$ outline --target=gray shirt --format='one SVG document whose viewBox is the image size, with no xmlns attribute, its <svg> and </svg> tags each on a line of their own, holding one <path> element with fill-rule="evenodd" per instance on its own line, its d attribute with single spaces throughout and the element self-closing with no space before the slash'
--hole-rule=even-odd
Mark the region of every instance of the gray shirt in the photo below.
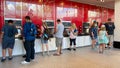
<svg viewBox="0 0 120 68">
<path fill-rule="evenodd" d="M 58 24 L 56 28 L 57 28 L 57 32 L 55 36 L 58 38 L 63 38 L 64 26 L 61 22 L 60 24 Z"/>
</svg>

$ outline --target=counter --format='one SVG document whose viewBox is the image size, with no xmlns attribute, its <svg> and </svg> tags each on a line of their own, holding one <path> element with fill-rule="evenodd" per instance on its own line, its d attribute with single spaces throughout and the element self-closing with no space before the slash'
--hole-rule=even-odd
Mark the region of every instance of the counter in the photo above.
<svg viewBox="0 0 120 68">
<path fill-rule="evenodd" d="M 18 55 L 22 55 L 25 54 L 24 46 L 23 45 L 23 41 L 18 39 L 15 40 L 15 45 L 13 50 L 13 54 L 14 56 Z M 76 39 L 76 47 L 88 46 L 91 45 L 91 40 L 89 35 L 85 36 L 78 36 Z M 36 39 L 35 42 L 35 52 L 37 53 L 42 51 L 41 47 L 41 43 L 40 39 Z M 51 38 L 51 41 L 48 41 L 48 43 L 50 51 L 52 50 L 56 50 L 55 42 L 55 38 Z M 69 37 L 64 37 L 63 40 L 63 49 L 70 47 L 69 46 Z M 2 55 L 1 42 L 0 45 L 0 58 Z M 8 54 L 7 53 L 7 55 L 8 55 Z"/>
</svg>

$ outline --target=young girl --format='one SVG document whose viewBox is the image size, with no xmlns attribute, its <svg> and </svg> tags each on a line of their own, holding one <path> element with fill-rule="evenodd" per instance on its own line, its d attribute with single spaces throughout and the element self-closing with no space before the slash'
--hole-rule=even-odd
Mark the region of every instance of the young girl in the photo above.
<svg viewBox="0 0 120 68">
<path fill-rule="evenodd" d="M 74 46 L 73 50 L 76 51 L 76 43 L 77 31 L 78 33 L 75 23 L 73 23 L 70 28 L 69 30 L 70 32 L 70 37 L 69 35 L 70 39 L 70 47 L 67 49 L 71 51 L 72 45 L 73 42 Z"/>
<path fill-rule="evenodd" d="M 105 46 L 108 42 L 107 34 L 106 30 L 105 25 L 102 25 L 99 32 L 99 53 L 103 53 L 105 48 Z"/>
<path fill-rule="evenodd" d="M 92 40 L 92 46 L 91 46 L 93 50 L 95 47 L 96 44 L 97 46 L 98 38 L 98 24 L 95 20 L 92 25 L 92 27 L 91 25 L 89 32 L 90 30 L 90 36 Z"/>
<path fill-rule="evenodd" d="M 42 47 L 43 57 L 44 55 L 44 46 L 46 46 L 47 53 L 49 56 L 49 50 L 48 43 L 48 39 L 45 39 L 44 35 L 46 34 L 46 31 L 49 31 L 47 26 L 45 22 L 44 21 L 41 27 L 41 34 L 42 32 L 41 39 Z"/>
</svg>

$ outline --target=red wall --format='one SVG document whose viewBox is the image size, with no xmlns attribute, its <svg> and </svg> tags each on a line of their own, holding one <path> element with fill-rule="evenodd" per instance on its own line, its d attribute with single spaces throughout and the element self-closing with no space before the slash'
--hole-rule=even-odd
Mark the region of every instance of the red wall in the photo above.
<svg viewBox="0 0 120 68">
<path fill-rule="evenodd" d="M 75 22 L 78 28 L 80 33 L 82 30 L 82 23 L 85 22 L 89 22 L 87 21 L 92 22 L 93 20 L 97 20 L 100 24 L 102 22 L 106 22 L 107 18 L 113 18 L 114 20 L 114 11 L 113 9 L 109 9 L 101 7 L 90 5 L 78 3 L 65 0 L 47 0 L 47 1 L 45 0 L 40 2 L 40 0 L 26 0 L 21 3 L 21 2 L 18 1 L 20 0 L 14 1 L 16 0 L 10 1 L 5 1 L 5 11 L 2 9 L 4 9 L 3 0 L 0 0 L 0 30 L 4 22 L 4 17 L 7 18 L 13 18 L 22 19 L 23 25 L 24 21 L 24 17 L 27 15 L 31 16 L 32 20 L 35 24 L 40 24 L 41 26 L 42 20 L 54 20 L 54 21 L 58 18 L 60 18 L 65 21 L 72 21 L 74 24 Z M 90 11 L 96 13 L 97 11 L 97 15 L 93 16 L 91 14 L 89 15 L 88 11 Z M 7 6 L 10 5 L 14 5 L 10 7 Z M 5 16 L 4 14 L 5 12 Z"/>
</svg>

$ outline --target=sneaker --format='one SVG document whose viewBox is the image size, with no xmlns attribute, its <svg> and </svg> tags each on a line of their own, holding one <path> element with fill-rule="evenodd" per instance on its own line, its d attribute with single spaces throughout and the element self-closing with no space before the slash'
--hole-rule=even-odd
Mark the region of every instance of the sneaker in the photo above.
<svg viewBox="0 0 120 68">
<path fill-rule="evenodd" d="M 6 58 L 2 58 L 1 61 L 1 62 L 5 62 Z"/>
<path fill-rule="evenodd" d="M 30 64 L 30 62 L 24 61 L 22 61 L 21 64 Z"/>
<path fill-rule="evenodd" d="M 71 51 L 71 48 L 67 48 L 67 50 Z"/>
<path fill-rule="evenodd" d="M 13 58 L 14 57 L 9 57 L 8 60 L 12 60 Z"/>
</svg>

